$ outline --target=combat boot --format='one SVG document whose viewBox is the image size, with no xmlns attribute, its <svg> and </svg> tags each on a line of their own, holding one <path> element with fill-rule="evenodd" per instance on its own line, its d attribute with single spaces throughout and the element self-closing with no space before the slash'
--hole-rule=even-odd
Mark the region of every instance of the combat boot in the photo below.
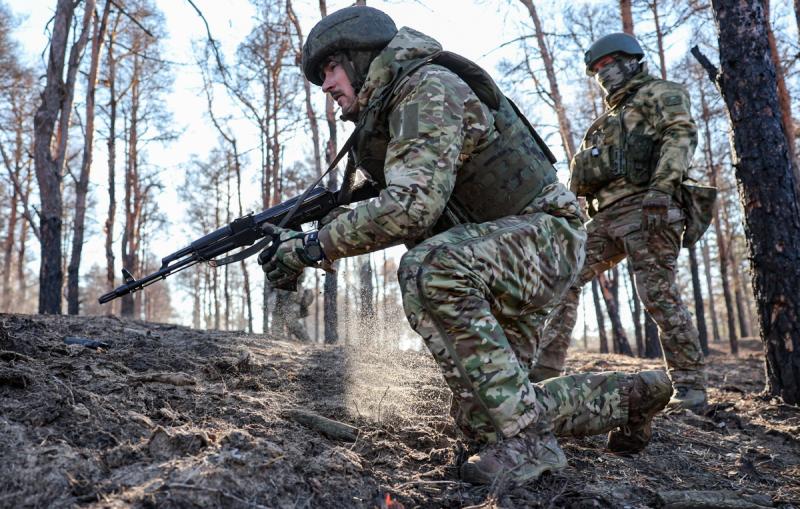
<svg viewBox="0 0 800 509">
<path fill-rule="evenodd" d="M 705 388 L 698 388 L 680 385 L 675 385 L 675 393 L 670 400 L 668 404 L 668 410 L 676 410 L 687 409 L 696 413 L 705 409 L 707 402 L 707 397 Z"/>
<path fill-rule="evenodd" d="M 507 475 L 509 479 L 518 483 L 534 480 L 547 471 L 557 471 L 566 467 L 567 461 L 552 432 L 540 433 L 527 428 L 514 437 L 487 446 L 477 454 L 470 457 L 461 467 L 461 480 L 474 484 L 489 484 L 499 477 Z"/>
<path fill-rule="evenodd" d="M 644 371 L 634 375 L 634 380 L 629 395 L 629 415 L 627 424 L 609 433 L 607 446 L 610 451 L 623 454 L 639 452 L 647 445 L 652 437 L 652 420 L 655 415 L 666 406 L 672 393 L 672 384 L 666 373 L 660 370 Z"/>
</svg>

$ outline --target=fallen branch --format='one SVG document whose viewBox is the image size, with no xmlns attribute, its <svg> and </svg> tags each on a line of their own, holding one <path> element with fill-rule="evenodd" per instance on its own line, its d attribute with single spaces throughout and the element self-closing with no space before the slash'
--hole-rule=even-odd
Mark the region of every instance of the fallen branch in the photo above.
<svg viewBox="0 0 800 509">
<path fill-rule="evenodd" d="M 265 506 L 247 501 L 228 492 L 220 489 L 213 488 L 209 488 L 187 484 L 174 483 L 172 484 L 165 484 L 158 488 L 160 490 L 183 489 L 202 491 L 216 494 L 230 499 L 254 508 L 261 509 L 269 509 Z"/>
<path fill-rule="evenodd" d="M 337 421 L 333 420 L 305 410 L 294 409 L 284 412 L 285 417 L 321 433 L 332 439 L 347 441 L 355 441 L 359 433 L 359 429 L 353 426 Z"/>
<path fill-rule="evenodd" d="M 767 506 L 758 504 L 745 499 L 735 492 L 727 490 L 722 490 L 718 491 L 667 491 L 656 493 L 661 506 L 665 509 L 764 509 L 773 505 Z"/>
<path fill-rule="evenodd" d="M 7 361 L 17 361 L 34 362 L 33 358 L 23 354 L 17 352 L 6 350 L 0 350 L 0 360 Z"/>
<path fill-rule="evenodd" d="M 128 377 L 128 381 L 141 382 L 153 382 L 169 384 L 177 386 L 181 386 L 196 385 L 197 381 L 194 377 L 185 373 L 181 372 L 170 373 L 166 372 L 162 372 L 158 373 L 147 373 L 139 375 L 132 375 Z"/>
</svg>

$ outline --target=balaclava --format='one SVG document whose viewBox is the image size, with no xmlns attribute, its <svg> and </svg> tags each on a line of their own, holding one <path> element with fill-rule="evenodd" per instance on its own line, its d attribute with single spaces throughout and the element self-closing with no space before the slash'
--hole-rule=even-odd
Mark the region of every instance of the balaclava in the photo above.
<svg viewBox="0 0 800 509">
<path fill-rule="evenodd" d="M 632 78 L 641 71 L 642 65 L 638 57 L 620 53 L 613 56 L 614 61 L 602 67 L 593 77 L 608 96 L 612 94 L 621 88 Z"/>
</svg>

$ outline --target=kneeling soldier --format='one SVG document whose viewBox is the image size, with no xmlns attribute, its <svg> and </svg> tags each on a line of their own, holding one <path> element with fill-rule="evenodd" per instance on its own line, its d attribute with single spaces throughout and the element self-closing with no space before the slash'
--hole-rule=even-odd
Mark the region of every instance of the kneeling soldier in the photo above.
<svg viewBox="0 0 800 509">
<path fill-rule="evenodd" d="M 564 468 L 567 463 L 554 435 L 584 435 L 611 432 L 609 447 L 617 451 L 636 451 L 648 444 L 652 416 L 665 405 L 672 391 L 666 374 L 660 371 L 632 375 L 616 372 L 574 375 L 533 384 L 528 377 L 538 353 L 540 330 L 547 316 L 573 282 L 583 262 L 585 234 L 575 195 L 558 182 L 547 150 L 530 125 L 481 68 L 460 56 L 445 52 L 435 40 L 409 28 L 398 29 L 385 13 L 369 7 L 350 7 L 327 16 L 312 29 L 303 50 L 303 71 L 310 82 L 319 85 L 339 103 L 345 120 L 355 121 L 354 164 L 382 188 L 379 196 L 358 206 L 300 239 L 293 231 L 280 234 L 286 239 L 272 258 L 260 260 L 269 279 L 276 287 L 290 284 L 304 268 L 405 243 L 409 250 L 402 258 L 398 273 L 406 316 L 436 359 L 454 396 L 453 415 L 464 433 L 486 445 L 462 465 L 463 480 L 487 484 L 504 472 L 517 481 L 533 480 L 543 472 Z"/>
</svg>

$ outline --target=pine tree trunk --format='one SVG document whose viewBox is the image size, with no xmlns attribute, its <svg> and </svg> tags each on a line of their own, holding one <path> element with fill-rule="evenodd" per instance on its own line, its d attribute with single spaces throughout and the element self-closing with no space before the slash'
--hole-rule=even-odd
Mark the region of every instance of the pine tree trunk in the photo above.
<svg viewBox="0 0 800 509">
<path fill-rule="evenodd" d="M 795 19 L 798 37 L 798 42 L 800 42 L 800 0 L 794 0 L 794 7 Z"/>
<path fill-rule="evenodd" d="M 74 3 L 70 0 L 58 0 L 55 15 L 53 19 L 52 30 L 46 75 L 46 85 L 41 95 L 42 101 L 34 117 L 34 159 L 41 203 L 40 212 L 40 242 L 41 246 L 39 284 L 39 313 L 48 314 L 61 314 L 61 295 L 63 280 L 61 243 L 63 203 L 62 188 L 62 169 L 63 159 L 53 155 L 51 148 L 59 113 L 69 115 L 71 110 L 61 111 L 66 93 L 63 77 L 67 41 L 74 11 Z M 63 137 L 67 137 L 67 132 L 60 132 Z"/>
<path fill-rule="evenodd" d="M 11 312 L 12 297 L 11 282 L 11 275 L 13 271 L 13 262 L 14 246 L 16 239 L 15 235 L 17 226 L 19 194 L 14 192 L 11 199 L 6 237 L 4 241 L 3 248 L 2 297 L 0 295 L 0 308 L 4 312 Z M 8 168 L 12 171 L 17 171 L 16 169 Z"/>
<path fill-rule="evenodd" d="M 600 353 L 609 353 L 608 340 L 605 325 L 605 321 L 600 298 L 599 284 L 596 278 L 592 280 L 592 291 L 598 330 Z"/>
<path fill-rule="evenodd" d="M 721 342 L 719 328 L 718 316 L 716 308 L 711 271 L 710 255 L 709 250 L 708 241 L 704 239 L 702 242 L 702 251 L 705 277 L 708 296 L 707 298 L 712 326 L 713 343 L 717 343 Z"/>
<path fill-rule="evenodd" d="M 366 332 L 367 328 L 372 326 L 375 314 L 374 303 L 374 295 L 373 274 L 370 254 L 365 254 L 363 258 L 359 271 L 360 289 L 360 314 L 359 319 L 361 320 L 362 332 Z"/>
<path fill-rule="evenodd" d="M 658 8 L 658 0 L 652 0 L 647 4 L 651 10 L 656 31 L 656 40 L 657 44 L 661 78 L 665 80 L 667 79 L 664 45 L 664 40 L 662 28 L 660 24 L 660 18 Z"/>
<path fill-rule="evenodd" d="M 118 104 L 116 94 L 116 61 L 114 53 L 114 44 L 116 36 L 116 28 L 120 20 L 120 14 L 115 17 L 114 28 L 109 34 L 107 56 L 107 81 L 109 90 L 108 121 L 109 129 L 107 143 L 108 171 L 108 192 L 109 198 L 108 211 L 104 227 L 105 237 L 106 276 L 108 288 L 115 288 L 115 256 L 113 251 L 114 229 L 116 209 L 116 189 L 115 172 L 116 150 L 116 131 L 117 109 Z M 112 313 L 114 308 L 113 304 L 108 307 L 108 314 Z"/>
<path fill-rule="evenodd" d="M 541 61 L 545 69 L 549 87 L 549 91 L 558 120 L 560 133 L 563 146 L 567 159 L 570 160 L 575 153 L 575 146 L 572 134 L 571 124 L 565 108 L 563 102 L 555 72 L 552 57 L 545 41 L 543 28 L 532 0 L 519 0 L 526 8 L 534 24 L 537 42 L 541 57 Z"/>
<path fill-rule="evenodd" d="M 627 34 L 634 35 L 634 26 L 632 14 L 631 4 L 631 0 L 619 0 L 622 25 L 622 31 Z"/>
<path fill-rule="evenodd" d="M 738 343 L 736 335 L 735 314 L 730 288 L 727 269 L 728 251 L 726 238 L 722 233 L 720 208 L 724 206 L 724 200 L 720 197 L 714 211 L 714 230 L 717 243 L 719 265 L 728 325 L 728 336 L 731 352 L 735 354 L 738 352 Z M 710 125 L 711 113 L 702 87 L 700 87 L 701 113 L 705 143 L 704 155 L 711 186 L 717 187 L 718 181 L 718 169 L 714 164 L 714 155 L 712 151 L 712 146 Z"/>
<path fill-rule="evenodd" d="M 733 248 L 735 240 L 731 226 L 728 217 L 727 210 L 723 210 L 723 217 L 725 232 L 727 236 L 728 255 L 728 259 L 732 273 L 730 279 L 733 284 L 733 293 L 739 329 L 739 337 L 749 337 L 751 334 L 746 314 L 741 286 L 737 260 Z"/>
<path fill-rule="evenodd" d="M 139 108 L 140 76 L 139 72 L 141 63 L 138 56 L 134 56 L 132 69 L 130 93 L 131 97 L 130 116 L 127 135 L 124 206 L 125 210 L 125 220 L 121 245 L 121 259 L 123 267 L 136 274 L 138 267 L 138 252 L 139 242 L 136 225 L 138 216 L 137 212 L 140 202 L 138 166 L 139 160 L 138 154 L 139 138 Z M 121 315 L 127 317 L 137 317 L 137 304 L 139 300 L 137 294 L 129 294 L 122 297 L 120 311 Z"/>
<path fill-rule="evenodd" d="M 734 301 L 730 287 L 730 281 L 728 273 L 728 261 L 729 257 L 727 240 L 724 236 L 720 223 L 720 216 L 719 211 L 717 208 L 714 224 L 718 247 L 718 257 L 720 272 L 720 277 L 723 289 L 723 293 L 726 310 L 729 342 L 731 353 L 738 354 L 738 341 L 736 333 L 736 325 Z M 713 181 L 712 185 L 716 184 Z"/>
<path fill-rule="evenodd" d="M 618 285 L 616 277 L 609 278 L 604 274 L 600 274 L 597 278 L 600 286 L 612 327 L 612 337 L 614 353 L 632 356 L 633 354 L 626 336 L 620 317 L 617 299 L 614 295 L 618 293 Z"/>
<path fill-rule="evenodd" d="M 85 139 L 80 174 L 76 187 L 74 227 L 71 254 L 67 274 L 67 296 L 68 314 L 76 316 L 79 312 L 79 276 L 81 259 L 84 240 L 86 205 L 91 167 L 94 137 L 95 95 L 100 58 L 111 2 L 107 0 L 101 18 L 94 20 L 92 39 L 90 68 L 87 78 L 87 83 L 85 113 Z M 93 10 L 95 1 L 91 0 L 84 8 Z"/>
<path fill-rule="evenodd" d="M 689 256 L 693 293 L 695 308 L 695 315 L 701 348 L 705 356 L 709 355 L 708 337 L 705 318 L 703 298 L 701 288 L 698 265 L 695 245 L 689 248 Z"/>
<path fill-rule="evenodd" d="M 766 353 L 767 388 L 770 394 L 782 397 L 787 404 L 800 404 L 800 221 L 793 170 L 786 141 L 787 137 L 780 119 L 780 108 L 774 64 L 770 56 L 764 1 L 711 0 L 718 26 L 721 70 L 718 83 L 727 107 L 733 130 L 733 158 L 746 218 L 745 229 L 753 272 L 754 295 L 758 302 L 760 330 Z"/>
<path fill-rule="evenodd" d="M 789 159 L 794 173 L 795 185 L 795 195 L 800 197 L 800 167 L 798 167 L 795 146 L 795 128 L 792 113 L 792 106 L 791 95 L 786 84 L 785 73 L 784 67 L 779 54 L 775 37 L 771 26 L 770 17 L 770 0 L 765 0 L 764 5 L 765 12 L 764 15 L 771 57 L 775 70 L 775 74 L 777 85 L 778 98 L 780 106 L 781 120 L 786 138 Z"/>
<path fill-rule="evenodd" d="M 641 318 L 642 313 L 640 300 L 638 296 L 638 292 L 636 288 L 635 277 L 632 266 L 629 260 L 625 262 L 628 279 L 628 283 L 629 305 L 634 325 L 636 344 L 636 356 L 641 357 L 644 353 L 644 342 Z"/>
<path fill-rule="evenodd" d="M 657 324 L 647 312 L 645 312 L 645 358 L 656 358 L 662 356 L 662 351 L 659 336 L 659 332 Z"/>
</svg>

